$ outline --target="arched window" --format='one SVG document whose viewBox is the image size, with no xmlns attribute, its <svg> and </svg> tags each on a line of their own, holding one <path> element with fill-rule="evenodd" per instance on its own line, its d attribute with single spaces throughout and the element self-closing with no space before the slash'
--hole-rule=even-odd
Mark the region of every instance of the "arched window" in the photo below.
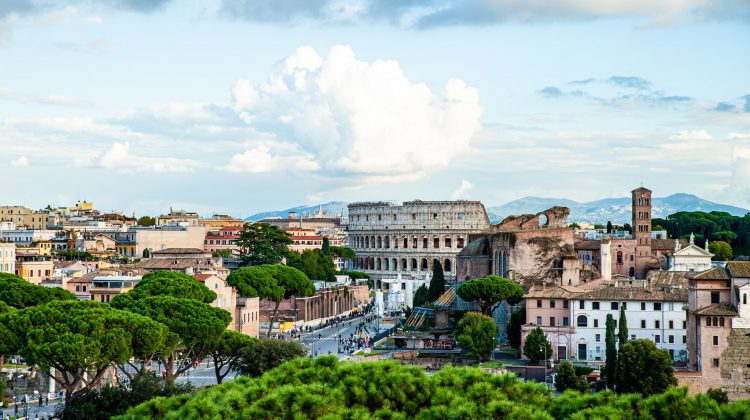
<svg viewBox="0 0 750 420">
<path fill-rule="evenodd" d="M 719 324 L 722 328 L 723 327 L 725 326 L 725 322 L 724 317 L 720 317 L 719 320 Z"/>
<path fill-rule="evenodd" d="M 451 261 L 450 259 L 446 259 L 444 265 L 444 271 L 447 272 L 451 272 L 452 270 Z"/>
<path fill-rule="evenodd" d="M 417 265 L 417 261 L 414 257 L 411 261 L 411 271 L 417 271 L 418 269 Z"/>
<path fill-rule="evenodd" d="M 422 248 L 427 249 L 428 247 L 428 238 L 424 237 L 422 241 Z"/>
<path fill-rule="evenodd" d="M 635 269 L 634 267 L 630 267 L 629 270 L 629 277 L 635 277 Z"/>
<path fill-rule="evenodd" d="M 401 262 L 401 270 L 404 271 L 408 271 L 407 262 L 407 260 L 406 259 L 402 259 Z"/>
<path fill-rule="evenodd" d="M 718 322 L 718 318 L 716 317 L 714 317 L 713 320 L 713 326 L 719 326 Z"/>
<path fill-rule="evenodd" d="M 587 317 L 584 315 L 579 315 L 577 318 L 577 326 L 580 327 L 587 327 Z"/>
<path fill-rule="evenodd" d="M 392 270 L 394 271 L 398 271 L 398 260 L 395 258 L 393 258 L 392 261 Z"/>
<path fill-rule="evenodd" d="M 374 270 L 374 258 L 372 257 L 370 257 L 369 266 L 370 269 L 373 270 Z"/>
<path fill-rule="evenodd" d="M 426 258 L 423 258 L 421 261 L 421 271 L 428 271 L 428 263 Z"/>
<path fill-rule="evenodd" d="M 376 260 L 376 268 L 377 270 L 381 270 L 382 269 L 381 260 L 382 259 L 378 258 Z"/>
<path fill-rule="evenodd" d="M 378 236 L 377 239 L 377 247 L 378 249 L 382 248 L 382 237 Z"/>
<path fill-rule="evenodd" d="M 403 239 L 403 247 L 404 249 L 408 249 L 408 239 L 409 238 L 405 237 Z"/>
<path fill-rule="evenodd" d="M 365 237 L 365 248 L 369 248 L 369 237 Z"/>
<path fill-rule="evenodd" d="M 390 237 L 386 236 L 384 239 L 384 246 L 386 249 L 390 249 Z"/>
<path fill-rule="evenodd" d="M 616 255 L 616 263 L 619 264 L 623 264 L 623 253 L 620 251 L 618 251 Z"/>
<path fill-rule="evenodd" d="M 745 293 L 743 293 L 743 304 L 747 304 L 747 294 Z"/>
<path fill-rule="evenodd" d="M 706 319 L 706 326 L 709 327 L 711 326 L 711 319 L 712 318 L 708 317 Z"/>
</svg>

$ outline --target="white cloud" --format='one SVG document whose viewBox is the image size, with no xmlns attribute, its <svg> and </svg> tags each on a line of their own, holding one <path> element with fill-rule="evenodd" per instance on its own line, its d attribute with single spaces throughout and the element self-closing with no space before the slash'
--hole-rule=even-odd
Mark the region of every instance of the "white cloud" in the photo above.
<svg viewBox="0 0 750 420">
<path fill-rule="evenodd" d="M 37 22 L 42 25 L 46 26 L 58 24 L 63 24 L 68 23 L 73 16 L 77 13 L 77 8 L 69 6 L 62 9 L 56 10 L 46 13 L 42 15 L 37 18 Z"/>
<path fill-rule="evenodd" d="M 24 167 L 28 166 L 29 162 L 28 158 L 25 156 L 21 156 L 11 161 L 11 165 L 17 167 Z"/>
<path fill-rule="evenodd" d="M 99 166 L 109 169 L 114 169 L 138 171 L 165 172 L 189 172 L 200 166 L 199 162 L 189 159 L 182 159 L 171 157 L 150 157 L 135 155 L 130 152 L 130 144 L 127 142 L 123 143 L 115 142 L 101 157 L 98 162 Z"/>
<path fill-rule="evenodd" d="M 101 16 L 95 15 L 91 15 L 84 18 L 84 22 L 91 24 L 98 25 L 102 24 L 103 20 Z"/>
<path fill-rule="evenodd" d="M 40 95 L 16 91 L 6 88 L 0 86 L 0 99 L 5 99 L 19 102 L 56 105 L 69 106 L 83 106 L 87 104 L 85 102 L 72 97 L 54 94 L 44 95 Z"/>
<path fill-rule="evenodd" d="M 714 138 L 705 130 L 693 130 L 695 131 L 687 130 L 680 130 L 678 134 L 676 134 L 669 136 L 669 139 L 676 140 L 711 140 Z"/>
<path fill-rule="evenodd" d="M 334 46 L 324 60 L 311 47 L 302 47 L 277 65 L 266 83 L 255 86 L 245 80 L 238 81 L 233 88 L 233 106 L 244 121 L 260 133 L 269 134 L 277 141 L 296 144 L 301 152 L 310 154 L 327 170 L 369 176 L 396 176 L 422 174 L 447 166 L 453 159 L 469 148 L 471 138 L 481 128 L 480 117 L 482 113 L 477 91 L 460 80 L 448 80 L 441 95 L 434 94 L 426 85 L 409 81 L 396 61 L 377 60 L 371 63 L 357 60 L 350 47 Z"/>
<path fill-rule="evenodd" d="M 260 144 L 239 154 L 235 154 L 231 159 L 230 164 L 226 167 L 226 171 L 238 173 L 262 173 L 282 169 L 306 171 L 315 171 L 320 168 L 319 164 L 312 159 L 312 156 L 308 155 L 300 154 L 295 147 L 287 145 L 272 144 L 272 147 L 266 144 Z"/>
<path fill-rule="evenodd" d="M 474 188 L 474 185 L 470 182 L 466 180 L 462 180 L 458 188 L 451 193 L 452 198 L 457 199 L 464 198 L 467 194 L 469 192 Z"/>
</svg>

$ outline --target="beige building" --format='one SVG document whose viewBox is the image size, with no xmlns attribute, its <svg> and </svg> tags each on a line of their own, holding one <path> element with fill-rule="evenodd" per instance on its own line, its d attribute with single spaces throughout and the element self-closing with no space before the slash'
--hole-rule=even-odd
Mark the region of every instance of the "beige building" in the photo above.
<svg viewBox="0 0 750 420">
<path fill-rule="evenodd" d="M 91 299 L 95 301 L 106 303 L 110 302 L 113 297 L 120 294 L 125 293 L 133 289 L 141 279 L 142 276 L 99 276 L 93 278 L 90 290 Z"/>
<path fill-rule="evenodd" d="M 214 274 L 195 274 L 195 278 L 217 294 L 217 298 L 211 305 L 226 310 L 232 315 L 232 320 L 227 328 L 251 336 L 258 337 L 259 331 L 259 298 L 247 298 L 239 297 L 235 288 L 227 284 L 225 279 Z"/>
<path fill-rule="evenodd" d="M 116 251 L 119 256 L 129 258 L 139 258 L 146 257 L 155 251 L 171 248 L 193 248 L 202 249 L 204 244 L 206 233 L 206 228 L 202 226 L 154 226 L 150 227 L 132 227 L 126 232 L 113 234 L 116 240 Z"/>
<path fill-rule="evenodd" d="M 291 237 L 293 242 L 289 247 L 290 250 L 300 252 L 308 250 L 322 249 L 323 237 L 316 234 L 316 231 L 312 229 L 294 228 L 283 228 Z"/>
<path fill-rule="evenodd" d="M 184 210 L 172 210 L 170 207 L 170 212 L 166 215 L 160 215 L 156 220 L 156 226 L 174 225 L 178 225 L 197 226 L 200 219 L 200 216 L 196 213 L 192 212 L 188 212 Z"/>
<path fill-rule="evenodd" d="M 688 294 L 688 334 L 689 374 L 678 376 L 680 382 L 689 386 L 691 392 L 705 392 L 711 388 L 721 388 L 727 391 L 731 400 L 750 398 L 750 328 L 750 262 L 728 262 L 724 268 L 714 268 L 695 275 L 690 279 Z"/>
<path fill-rule="evenodd" d="M 0 209 L 0 222 L 13 222 L 18 229 L 40 230 L 45 229 L 49 226 L 53 226 L 59 224 L 59 218 L 56 214 L 45 211 L 36 211 L 26 207 L 20 206 L 2 206 Z"/>
<path fill-rule="evenodd" d="M 235 330 L 249 336 L 255 337 L 259 337 L 260 323 L 260 314 L 259 305 L 260 301 L 258 297 L 251 298 L 243 297 L 238 297 L 236 307 L 235 324 Z"/>
<path fill-rule="evenodd" d="M 44 281 L 50 281 L 53 277 L 54 267 L 53 262 L 49 257 L 36 254 L 23 254 L 16 252 L 16 257 L 15 274 L 23 278 L 29 282 L 38 285 Z"/>
<path fill-rule="evenodd" d="M 194 276 L 198 274 L 214 274 L 224 278 L 229 275 L 229 270 L 223 267 L 223 259 L 220 257 L 214 257 L 209 253 L 199 248 L 168 248 L 163 250 L 153 252 L 150 258 L 145 258 L 131 265 L 132 268 L 150 271 L 158 271 L 160 270 L 182 272 L 189 275 Z"/>
<path fill-rule="evenodd" d="M 0 242 L 0 272 L 5 273 L 15 274 L 16 270 L 15 266 L 16 262 L 16 245 L 12 242 Z"/>
</svg>

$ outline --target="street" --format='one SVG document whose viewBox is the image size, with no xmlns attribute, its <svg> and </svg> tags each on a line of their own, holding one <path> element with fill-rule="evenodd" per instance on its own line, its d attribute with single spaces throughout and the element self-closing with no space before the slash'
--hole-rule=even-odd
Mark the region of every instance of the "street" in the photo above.
<svg viewBox="0 0 750 420">
<path fill-rule="evenodd" d="M 339 337 L 344 339 L 361 337 L 362 338 L 368 337 L 371 338 L 379 332 L 392 327 L 392 324 L 381 321 L 379 322 L 370 315 L 367 322 L 363 323 L 362 317 L 347 320 L 325 328 L 308 333 L 303 334 L 299 341 L 308 348 L 309 353 L 313 358 L 322 355 L 333 354 L 343 358 L 349 355 L 349 353 L 339 353 Z M 360 333 L 358 333 L 358 327 L 363 327 Z M 356 343 L 353 350 L 357 350 Z M 368 344 L 372 347 L 372 342 Z"/>
</svg>

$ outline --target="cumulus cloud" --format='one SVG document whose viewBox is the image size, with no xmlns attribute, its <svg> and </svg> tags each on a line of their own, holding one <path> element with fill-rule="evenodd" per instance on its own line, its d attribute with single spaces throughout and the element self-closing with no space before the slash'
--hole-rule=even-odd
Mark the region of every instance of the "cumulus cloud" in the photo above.
<svg viewBox="0 0 750 420">
<path fill-rule="evenodd" d="M 714 138 L 705 130 L 680 130 L 679 133 L 669 136 L 669 139 L 676 140 L 710 140 Z"/>
<path fill-rule="evenodd" d="M 19 156 L 18 158 L 11 161 L 11 165 L 15 167 L 24 167 L 28 166 L 29 162 L 28 158 L 25 156 Z"/>
<path fill-rule="evenodd" d="M 245 80 L 238 81 L 233 88 L 233 108 L 248 125 L 278 142 L 294 144 L 304 154 L 311 154 L 321 167 L 331 172 L 342 171 L 352 174 L 379 176 L 398 176 L 406 174 L 421 174 L 447 165 L 467 148 L 473 135 L 481 128 L 480 117 L 482 113 L 477 91 L 460 80 L 448 80 L 440 94 L 435 94 L 425 84 L 409 81 L 396 61 L 377 60 L 372 62 L 358 61 L 350 47 L 334 46 L 325 59 L 310 47 L 302 47 L 278 64 L 265 83 L 254 85 Z M 240 155 L 237 163 L 243 160 L 269 162 L 262 149 L 254 149 L 248 156 Z M 229 164 L 236 169 L 240 166 Z"/>
<path fill-rule="evenodd" d="M 458 188 L 451 193 L 452 198 L 455 199 L 465 198 L 468 193 L 474 188 L 474 185 L 470 182 L 466 180 L 462 180 Z"/>
<path fill-rule="evenodd" d="M 116 141 L 110 148 L 102 154 L 98 161 L 98 165 L 104 168 L 137 171 L 164 172 L 189 172 L 200 166 L 199 162 L 189 159 L 182 159 L 171 157 L 151 157 L 135 155 L 130 150 L 130 144 L 127 142 L 121 143 Z"/>
<path fill-rule="evenodd" d="M 21 92 L 6 88 L 0 86 L 0 99 L 12 100 L 17 102 L 43 104 L 67 106 L 82 106 L 86 105 L 86 102 L 72 97 L 54 94 L 43 95 Z"/>
<path fill-rule="evenodd" d="M 622 2 L 573 0 L 532 1 L 518 0 L 467 0 L 463 1 L 433 0 L 384 1 L 372 0 L 290 0 L 269 2 L 260 0 L 223 0 L 221 8 L 222 14 L 238 19 L 265 22 L 292 22 L 306 20 L 348 24 L 366 21 L 384 22 L 404 27 L 426 28 L 456 25 L 484 25 L 511 22 L 569 21 L 616 18 L 642 18 L 661 25 L 682 19 L 707 20 L 722 20 L 729 19 L 750 20 L 750 6 L 741 0 L 678 0 L 659 2 L 648 0 L 631 0 Z"/>
</svg>

